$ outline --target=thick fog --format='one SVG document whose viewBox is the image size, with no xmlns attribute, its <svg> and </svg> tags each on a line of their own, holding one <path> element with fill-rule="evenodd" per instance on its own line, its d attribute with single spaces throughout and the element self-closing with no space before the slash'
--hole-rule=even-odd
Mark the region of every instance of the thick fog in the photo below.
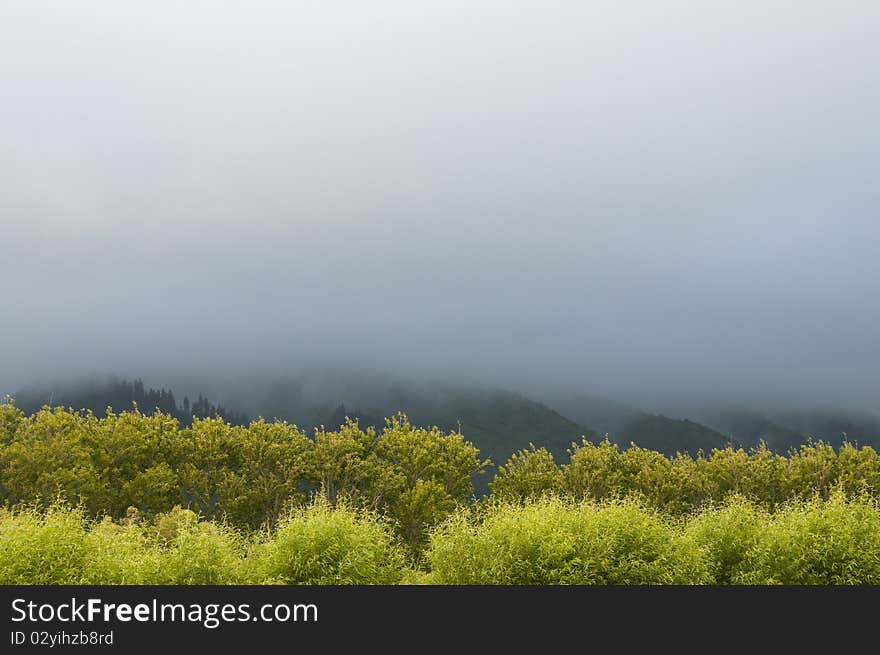
<svg viewBox="0 0 880 655">
<path fill-rule="evenodd" d="M 95 374 L 140 375 L 158 384 L 183 376 L 282 373 L 313 365 L 372 367 L 418 377 L 451 377 L 524 389 L 554 384 L 654 400 L 713 399 L 778 401 L 880 407 L 880 182 L 880 2 L 523 1 L 117 2 L 7 0 L 0 5 L 0 392 L 35 382 Z"/>
</svg>

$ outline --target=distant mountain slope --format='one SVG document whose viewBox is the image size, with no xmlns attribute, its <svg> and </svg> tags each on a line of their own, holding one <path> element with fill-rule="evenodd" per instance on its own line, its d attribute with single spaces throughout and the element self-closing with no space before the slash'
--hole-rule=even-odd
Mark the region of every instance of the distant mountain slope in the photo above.
<svg viewBox="0 0 880 655">
<path fill-rule="evenodd" d="M 769 448 L 778 452 L 785 452 L 806 442 L 807 436 L 798 431 L 777 423 L 760 413 L 751 410 L 738 408 L 722 408 L 713 410 L 702 410 L 695 418 L 726 435 L 733 441 L 745 447 L 757 446 L 761 441 L 765 442 Z"/>
<path fill-rule="evenodd" d="M 563 392 L 539 396 L 537 398 L 564 416 L 576 422 L 588 425 L 601 435 L 618 433 L 621 429 L 639 416 L 642 412 L 635 408 L 612 400 L 588 394 Z"/>
<path fill-rule="evenodd" d="M 810 440 L 822 440 L 837 447 L 845 440 L 862 445 L 880 446 L 880 418 L 869 413 L 834 409 L 766 410 L 758 411 L 742 408 L 704 408 L 695 411 L 695 418 L 729 436 L 737 442 L 747 446 L 754 446 L 763 439 L 771 449 L 783 453 L 796 448 Z"/>
<path fill-rule="evenodd" d="M 704 425 L 685 419 L 674 419 L 658 414 L 649 414 L 640 412 L 617 432 L 610 435 L 612 440 L 627 446 L 631 441 L 641 447 L 658 451 L 671 456 L 677 452 L 686 452 L 694 456 L 700 450 L 708 452 L 715 448 L 724 448 L 731 441 L 722 434 Z"/>
<path fill-rule="evenodd" d="M 823 440 L 836 446 L 845 440 L 855 443 L 880 447 L 880 417 L 863 412 L 844 411 L 833 409 L 813 409 L 811 410 L 790 410 L 771 413 L 771 417 L 774 421 L 815 440 Z"/>
<path fill-rule="evenodd" d="M 686 419 L 675 419 L 659 414 L 647 413 L 613 401 L 585 394 L 573 394 L 561 396 L 547 402 L 562 414 L 579 423 L 589 425 L 623 447 L 633 443 L 641 447 L 655 450 L 671 455 L 679 451 L 695 454 L 700 450 L 709 451 L 714 448 L 722 448 L 731 441 L 723 434 L 705 425 Z"/>
</svg>

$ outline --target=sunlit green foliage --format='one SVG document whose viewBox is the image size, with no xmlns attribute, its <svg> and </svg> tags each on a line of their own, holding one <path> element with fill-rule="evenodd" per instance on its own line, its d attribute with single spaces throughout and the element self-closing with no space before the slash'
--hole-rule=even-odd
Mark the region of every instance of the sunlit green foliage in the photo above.
<svg viewBox="0 0 880 655">
<path fill-rule="evenodd" d="M 333 508 L 327 501 L 319 501 L 307 508 L 294 511 L 283 519 L 276 531 L 267 535 L 253 547 L 249 564 L 251 581 L 256 583 L 283 584 L 393 584 L 401 582 L 405 567 L 405 553 L 403 547 L 397 543 L 391 530 L 375 515 L 339 504 Z"/>
<path fill-rule="evenodd" d="M 7 397 L 0 403 L 0 446 L 4 446 L 12 442 L 16 437 L 19 428 L 26 418 L 24 413 L 14 405 L 11 398 Z"/>
<path fill-rule="evenodd" d="M 256 528 L 265 523 L 273 523 L 290 504 L 301 504 L 305 501 L 312 443 L 296 426 L 283 422 L 268 423 L 260 419 L 245 427 L 233 426 L 218 418 L 195 419 L 191 426 L 181 431 L 176 470 L 178 477 L 180 500 L 209 519 L 220 515 L 233 524 L 249 528 Z"/>
<path fill-rule="evenodd" d="M 575 503 L 550 496 L 526 504 L 506 503 L 489 506 L 475 519 L 462 512 L 433 533 L 426 557 L 431 567 L 431 582 L 442 584 L 503 584 L 514 585 L 575 584 L 693 584 L 709 582 L 709 574 L 701 551 L 663 517 L 633 501 L 608 501 L 604 503 Z"/>
<path fill-rule="evenodd" d="M 232 425 L 219 418 L 196 419 L 182 430 L 176 418 L 158 411 L 148 416 L 136 410 L 116 414 L 110 408 L 104 418 L 61 408 L 46 408 L 27 418 L 10 403 L 0 404 L 0 494 L 6 505 L 47 504 L 58 498 L 81 507 L 87 516 L 121 518 L 131 506 L 148 516 L 170 511 L 177 505 L 196 511 L 202 518 L 222 520 L 249 531 L 272 524 L 290 508 L 302 506 L 318 493 L 333 501 L 341 497 L 359 507 L 383 513 L 403 539 L 414 548 L 425 542 L 428 530 L 473 496 L 473 476 L 482 472 L 488 463 L 480 460 L 478 450 L 459 434 L 415 427 L 402 415 L 392 417 L 381 434 L 348 421 L 336 431 L 319 430 L 312 438 L 288 422 L 256 420 L 245 427 Z"/>
<path fill-rule="evenodd" d="M 759 551 L 765 537 L 771 517 L 769 513 L 740 496 L 732 496 L 721 506 L 706 509 L 690 521 L 686 529 L 693 541 L 706 549 L 711 578 L 715 584 L 734 584 L 743 583 L 750 571 L 755 555 Z"/>
<path fill-rule="evenodd" d="M 178 507 L 166 514 L 158 516 L 153 524 L 143 528 L 147 534 L 152 552 L 157 554 L 146 574 L 148 584 L 170 584 L 185 585 L 208 584 L 236 584 L 244 581 L 244 566 L 245 542 L 235 530 L 222 524 L 200 521 L 195 513 Z"/>
<path fill-rule="evenodd" d="M 826 501 L 818 497 L 802 502 L 793 502 L 774 514 L 760 540 L 750 554 L 749 560 L 740 576 L 740 581 L 753 584 L 820 585 L 880 585 L 880 509 L 875 499 L 867 497 L 847 500 L 841 492 L 833 492 Z"/>
<path fill-rule="evenodd" d="M 482 472 L 487 463 L 479 460 L 479 450 L 457 433 L 444 433 L 437 428 L 427 429 L 412 426 L 404 415 L 400 414 L 387 420 L 385 429 L 379 435 L 371 427 L 363 431 L 356 422 L 349 420 L 335 432 L 317 431 L 312 456 L 312 479 L 331 501 L 341 497 L 358 506 L 379 512 L 390 520 L 406 543 L 417 549 L 427 538 L 427 530 L 444 519 L 473 495 L 473 476 Z"/>
<path fill-rule="evenodd" d="M 412 426 L 404 415 L 399 415 L 389 420 L 377 444 L 376 453 L 385 471 L 382 493 L 383 499 L 377 509 L 394 521 L 406 543 L 414 546 L 426 540 L 428 528 L 439 523 L 474 495 L 473 476 L 482 472 L 488 462 L 480 462 L 478 449 L 457 433 L 445 434 L 436 427 L 429 430 Z"/>
<path fill-rule="evenodd" d="M 828 499 L 792 500 L 771 512 L 738 495 L 685 519 L 656 512 L 635 499 L 578 502 L 548 495 L 526 502 L 493 501 L 459 510 L 433 531 L 419 567 L 382 516 L 338 502 L 319 499 L 304 508 L 291 510 L 275 528 L 244 534 L 222 523 L 200 520 L 194 512 L 180 508 L 148 518 L 133 508 L 124 519 L 91 521 L 78 509 L 55 503 L 44 510 L 32 507 L 0 511 L 0 584 L 514 584 L 786 584 L 825 585 L 880 584 L 880 506 L 871 496 L 849 499 L 837 490 Z"/>
<path fill-rule="evenodd" d="M 506 465 L 499 466 L 498 471 L 490 485 L 492 495 L 497 498 L 511 500 L 522 500 L 547 493 L 557 494 L 562 491 L 564 478 L 552 454 L 545 447 L 537 448 L 531 443 L 529 449 L 520 451 L 511 456 Z"/>
<path fill-rule="evenodd" d="M 107 411 L 104 417 L 49 406 L 28 417 L 6 401 L 0 409 L 0 583 L 14 584 L 459 583 L 490 584 L 880 584 L 880 457 L 874 449 L 844 442 L 838 449 L 819 441 L 782 456 L 762 444 L 748 450 L 731 447 L 670 457 L 634 445 L 624 449 L 609 441 L 573 443 L 568 460 L 558 465 L 549 450 L 533 445 L 512 455 L 491 482 L 492 496 L 476 502 L 473 481 L 489 464 L 462 434 L 413 426 L 403 414 L 390 418 L 381 432 L 348 420 L 336 430 L 320 429 L 310 436 L 287 422 L 260 420 L 238 427 L 217 418 L 197 419 L 184 428 L 169 414 Z"/>
<path fill-rule="evenodd" d="M 262 584 L 394 584 L 404 577 L 406 562 L 405 551 L 379 517 L 341 505 L 335 508 L 323 500 L 304 509 L 295 511 L 284 518 L 276 530 L 245 537 L 229 527 L 214 522 L 200 521 L 193 511 L 178 508 L 145 521 L 136 512 L 118 523 L 106 518 L 95 523 L 85 519 L 81 510 L 54 505 L 43 512 L 34 508 L 12 511 L 0 509 L 0 584 L 168 584 L 183 585 L 255 583 Z"/>
<path fill-rule="evenodd" d="M 0 510 L 0 584 L 25 585 L 80 584 L 82 573 L 89 559 L 87 537 L 84 518 L 81 512 L 54 506 L 43 512 L 36 508 L 23 508 L 16 511 Z"/>
<path fill-rule="evenodd" d="M 671 458 L 633 444 L 625 450 L 606 439 L 596 445 L 586 440 L 572 445 L 568 462 L 557 468 L 549 453 L 540 450 L 522 451 L 513 456 L 499 471 L 491 485 L 494 495 L 508 498 L 537 498 L 551 489 L 576 499 L 600 499 L 638 497 L 650 506 L 674 515 L 684 515 L 734 496 L 746 498 L 770 510 L 794 498 L 827 497 L 838 487 L 850 498 L 865 494 L 880 496 L 880 457 L 872 447 L 858 447 L 846 442 L 837 450 L 822 442 L 806 444 L 786 457 L 772 451 L 763 443 L 748 450 L 730 447 L 692 456 L 680 453 Z"/>
</svg>

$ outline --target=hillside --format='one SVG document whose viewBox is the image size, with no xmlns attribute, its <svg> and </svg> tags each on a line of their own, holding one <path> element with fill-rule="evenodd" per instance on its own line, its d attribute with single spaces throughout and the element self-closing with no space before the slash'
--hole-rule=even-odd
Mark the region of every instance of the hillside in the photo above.
<svg viewBox="0 0 880 655">
<path fill-rule="evenodd" d="M 694 418 L 729 436 L 732 440 L 745 446 L 753 446 L 763 439 L 772 450 L 783 453 L 810 441 L 823 441 L 838 447 L 843 441 L 876 447 L 880 446 L 880 418 L 870 413 L 830 408 L 792 409 L 769 409 L 757 410 L 740 407 L 725 407 L 721 408 L 701 408 L 693 411 Z"/>
<path fill-rule="evenodd" d="M 847 411 L 832 409 L 787 410 L 771 413 L 772 420 L 815 440 L 821 440 L 837 445 L 846 440 L 861 444 L 880 447 L 880 417 L 863 412 Z"/>
<path fill-rule="evenodd" d="M 722 448 L 731 440 L 725 435 L 705 425 L 686 419 L 674 419 L 661 414 L 648 413 L 610 400 L 585 394 L 560 395 L 547 402 L 573 421 L 591 426 L 603 435 L 607 434 L 610 440 L 625 447 L 632 443 L 670 455 L 680 451 L 694 454 L 700 450 L 709 451 L 714 448 Z"/>
<path fill-rule="evenodd" d="M 751 410 L 740 408 L 724 408 L 712 410 L 705 410 L 699 413 L 698 417 L 701 421 L 729 437 L 733 441 L 746 447 L 757 446 L 762 440 L 772 449 L 778 452 L 785 452 L 807 442 L 807 436 L 798 431 L 774 421 L 763 414 Z"/>
<path fill-rule="evenodd" d="M 686 419 L 675 419 L 657 414 L 640 413 L 622 427 L 619 432 L 610 435 L 613 440 L 627 446 L 631 441 L 642 447 L 658 451 L 670 456 L 680 451 L 695 454 L 701 450 L 708 452 L 715 448 L 723 448 L 731 441 L 724 435 L 706 426 Z"/>
</svg>

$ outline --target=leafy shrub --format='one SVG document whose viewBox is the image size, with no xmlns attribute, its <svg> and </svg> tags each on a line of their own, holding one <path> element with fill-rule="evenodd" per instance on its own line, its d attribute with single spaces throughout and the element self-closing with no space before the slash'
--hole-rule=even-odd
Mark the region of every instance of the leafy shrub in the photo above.
<svg viewBox="0 0 880 655">
<path fill-rule="evenodd" d="M 687 539 L 677 535 L 674 527 L 657 514 L 632 501 L 610 501 L 599 504 L 588 502 L 575 503 L 557 498 L 546 497 L 526 504 L 494 503 L 479 511 L 476 516 L 462 512 L 432 534 L 426 558 L 430 565 L 432 582 L 443 584 L 510 584 L 514 585 L 603 584 L 691 584 L 707 582 L 709 578 L 702 551 Z"/>
<path fill-rule="evenodd" d="M 289 423 L 258 420 L 245 427 L 232 425 L 219 418 L 198 419 L 184 429 L 171 414 L 107 411 L 105 418 L 58 407 L 46 407 L 28 417 L 7 400 L 0 404 L 0 496 L 6 506 L 45 505 L 56 497 L 83 508 L 86 516 L 108 516 L 119 520 L 131 505 L 148 517 L 171 511 L 177 504 L 194 510 L 207 519 L 222 519 L 245 532 L 272 525 L 291 507 L 304 506 L 318 489 L 331 501 L 341 496 L 357 507 L 381 513 L 415 554 L 424 549 L 429 531 L 474 496 L 473 480 L 490 462 L 481 460 L 478 449 L 459 433 L 414 427 L 402 413 L 390 418 L 381 432 L 349 420 L 336 431 L 318 430 L 312 438 Z M 569 461 L 559 468 L 548 450 L 533 446 L 512 456 L 489 485 L 497 499 L 520 500 L 558 492 L 576 499 L 603 499 L 639 496 L 646 505 L 676 516 L 691 514 L 733 496 L 743 496 L 771 511 L 792 498 L 828 497 L 838 487 L 851 499 L 866 493 L 880 498 L 880 457 L 874 449 L 844 442 L 837 450 L 823 442 L 809 443 L 783 457 L 763 445 L 747 450 L 728 447 L 692 457 L 683 453 L 670 457 L 632 444 L 624 449 L 606 439 L 596 445 L 585 440 L 571 446 Z"/>
<path fill-rule="evenodd" d="M 472 496 L 474 491 L 472 476 L 482 473 L 487 463 L 479 460 L 479 450 L 459 433 L 445 433 L 436 427 L 426 429 L 412 426 L 403 413 L 386 420 L 385 430 L 379 435 L 373 428 L 361 429 L 356 422 L 349 420 L 335 432 L 316 431 L 311 462 L 313 479 L 330 501 L 340 496 L 358 507 L 378 512 L 388 518 L 403 541 L 417 552 L 426 541 L 429 528 L 441 522 Z"/>
<path fill-rule="evenodd" d="M 46 503 L 58 498 L 77 504 L 86 499 L 103 496 L 105 487 L 94 468 L 88 447 L 82 442 L 82 434 L 93 426 L 96 419 L 91 415 L 83 417 L 60 408 L 50 409 L 46 408 L 18 424 L 14 440 L 5 446 L 0 454 L 0 478 L 7 501 L 11 504 L 33 505 Z"/>
<path fill-rule="evenodd" d="M 720 584 L 750 583 L 843 584 L 880 581 L 877 506 L 880 495 L 880 457 L 874 449 L 844 442 L 837 450 L 824 442 L 809 443 L 783 457 L 762 445 L 746 450 L 731 447 L 671 457 L 633 445 L 623 450 L 611 442 L 572 444 L 569 461 L 560 468 L 549 451 L 533 446 L 512 456 L 491 482 L 491 500 L 474 503 L 473 477 L 486 470 L 477 448 L 458 433 L 412 426 L 402 413 L 388 420 L 381 433 L 348 420 L 337 431 L 318 430 L 312 438 L 289 423 L 258 420 L 243 428 L 218 418 L 198 419 L 184 429 L 170 414 L 108 411 L 105 418 L 50 406 L 28 417 L 7 400 L 0 404 L 0 498 L 8 509 L 0 511 L 0 580 L 10 583 L 183 584 L 254 582 L 404 582 L 615 583 L 713 580 Z M 406 571 L 404 556 L 431 564 L 431 571 Z M 306 503 L 320 489 L 322 500 L 311 507 Z"/>
<path fill-rule="evenodd" d="M 565 492 L 577 499 L 585 498 L 600 499 L 624 495 L 633 488 L 620 457 L 619 447 L 607 438 L 596 445 L 585 439 L 579 444 L 573 444 L 570 452 L 570 461 L 562 467 Z"/>
<path fill-rule="evenodd" d="M 855 447 L 852 443 L 844 442 L 838 450 L 839 469 L 837 483 L 849 498 L 867 494 L 877 496 L 880 492 L 880 456 L 871 446 Z"/>
<path fill-rule="evenodd" d="M 403 548 L 397 544 L 389 528 L 373 515 L 360 510 L 353 509 L 341 503 L 333 507 L 326 500 L 319 500 L 307 508 L 295 510 L 282 520 L 276 531 L 252 548 L 249 565 L 251 581 L 261 583 L 317 585 L 328 584 L 395 584 L 402 579 L 406 565 Z"/>
<path fill-rule="evenodd" d="M 147 531 L 139 524 L 130 522 L 126 524 L 115 523 L 108 517 L 91 527 L 86 536 L 87 546 L 86 556 L 82 564 L 81 580 L 82 584 L 109 585 L 117 585 L 126 584 L 133 585 L 154 583 L 154 571 L 159 569 L 159 550 L 151 539 Z"/>
<path fill-rule="evenodd" d="M 771 516 L 754 503 L 740 496 L 732 496 L 721 506 L 706 509 L 689 522 L 686 529 L 693 542 L 706 549 L 709 572 L 714 584 L 740 584 L 748 579 L 755 554 L 763 543 Z"/>
<path fill-rule="evenodd" d="M 824 498 L 828 497 L 838 478 L 840 471 L 840 463 L 833 447 L 825 442 L 817 442 L 803 445 L 796 451 L 792 453 L 789 459 L 789 484 L 790 496 L 794 497 L 809 498 L 816 492 Z"/>
<path fill-rule="evenodd" d="M 214 522 L 201 522 L 192 511 L 176 508 L 171 513 L 158 519 L 153 530 L 156 540 L 155 562 L 145 574 L 147 584 L 201 585 L 206 584 L 220 585 L 241 583 L 245 575 L 245 564 L 243 560 L 246 550 L 245 542 L 234 529 Z"/>
<path fill-rule="evenodd" d="M 513 454 L 505 465 L 501 466 L 489 486 L 494 497 L 509 500 L 523 500 L 540 496 L 546 493 L 560 493 L 563 487 L 563 476 L 552 455 L 546 448 L 536 448 L 534 444 L 530 444 L 530 448 Z"/>
<path fill-rule="evenodd" d="M 832 493 L 828 501 L 817 497 L 809 501 L 790 503 L 774 515 L 753 553 L 748 569 L 741 576 L 743 581 L 756 584 L 817 585 L 880 585 L 880 508 L 874 498 L 864 497 L 847 501 L 843 493 L 838 491 Z"/>
<path fill-rule="evenodd" d="M 88 558 L 88 546 L 84 527 L 85 521 L 81 511 L 69 509 L 55 504 L 44 512 L 34 507 L 14 511 L 0 510 L 0 584 L 13 585 L 31 585 L 80 584 L 83 567 Z"/>
<path fill-rule="evenodd" d="M 7 445 L 15 440 L 19 427 L 25 422 L 26 418 L 24 412 L 15 407 L 11 398 L 7 397 L 0 401 L 0 446 Z"/>
<path fill-rule="evenodd" d="M 762 504 L 770 510 L 788 497 L 788 472 L 789 462 L 786 458 L 774 453 L 762 442 L 759 446 L 748 451 L 729 447 L 713 450 L 710 456 L 700 468 L 710 499 L 718 503 L 730 496 L 738 495 Z"/>
<path fill-rule="evenodd" d="M 665 517 L 633 499 L 583 503 L 549 496 L 523 503 L 492 501 L 459 511 L 432 532 L 422 571 L 408 568 L 405 552 L 388 526 L 374 514 L 324 500 L 288 514 L 276 530 L 247 538 L 225 525 L 200 520 L 196 514 L 180 507 L 149 520 L 133 509 L 124 521 L 87 522 L 81 509 L 55 504 L 44 510 L 38 508 L 0 509 L 0 584 L 236 584 L 240 583 L 307 584 L 805 584 L 809 585 L 880 584 L 880 506 L 870 495 L 849 500 L 840 488 L 827 499 L 792 500 L 771 513 L 753 501 L 737 495 L 686 520 Z"/>
<path fill-rule="evenodd" d="M 313 445 L 311 440 L 297 427 L 284 421 L 268 422 L 260 419 L 239 430 L 237 448 L 241 451 L 237 483 L 228 485 L 219 496 L 219 505 L 224 516 L 233 525 L 256 528 L 262 525 L 274 525 L 290 506 L 301 505 L 307 500 L 307 480 L 309 461 Z"/>
</svg>

